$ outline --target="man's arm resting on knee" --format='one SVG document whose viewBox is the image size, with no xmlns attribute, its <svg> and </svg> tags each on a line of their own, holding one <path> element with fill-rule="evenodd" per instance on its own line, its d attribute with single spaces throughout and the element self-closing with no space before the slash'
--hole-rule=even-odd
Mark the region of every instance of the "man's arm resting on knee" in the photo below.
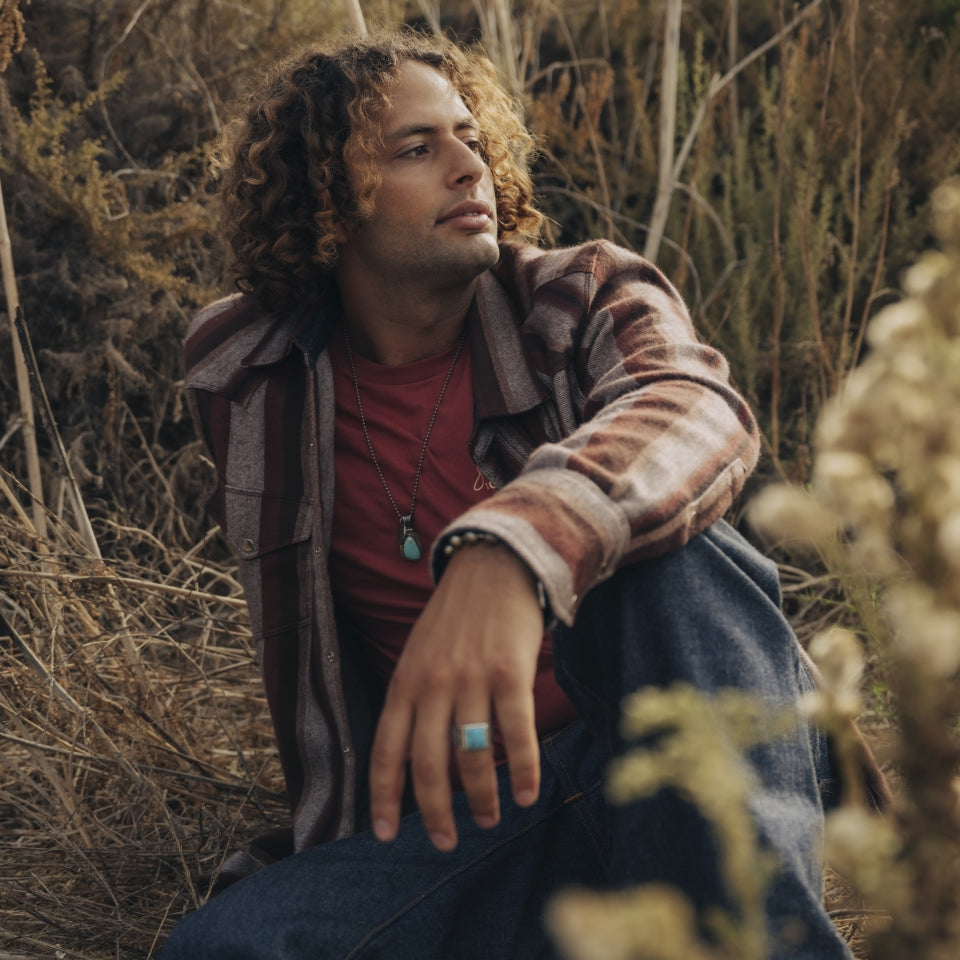
<svg viewBox="0 0 960 960">
<path fill-rule="evenodd" d="M 392 840 L 398 829 L 406 761 L 410 761 L 415 797 L 431 841 L 441 851 L 455 848 L 458 836 L 452 813 L 449 768 L 452 724 L 497 721 L 506 749 L 514 800 L 523 807 L 534 803 L 540 790 L 539 746 L 535 727 L 533 686 L 543 635 L 543 617 L 534 577 L 524 563 L 504 544 L 477 543 L 455 552 L 432 596 L 410 634 L 388 688 L 373 747 L 370 772 L 371 808 L 374 830 L 381 840 Z M 456 750 L 459 773 L 476 823 L 492 827 L 500 818 L 493 750 L 475 751 Z"/>
</svg>

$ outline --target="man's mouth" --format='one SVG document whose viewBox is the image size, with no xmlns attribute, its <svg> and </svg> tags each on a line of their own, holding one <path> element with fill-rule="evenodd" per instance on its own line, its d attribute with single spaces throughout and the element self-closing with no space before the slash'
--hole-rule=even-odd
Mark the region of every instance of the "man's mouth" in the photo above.
<svg viewBox="0 0 960 960">
<path fill-rule="evenodd" d="M 475 200 L 470 200 L 459 203 L 441 215 L 436 222 L 439 224 L 454 221 L 460 221 L 467 225 L 480 223 L 491 219 L 491 210 L 488 204 Z"/>
</svg>

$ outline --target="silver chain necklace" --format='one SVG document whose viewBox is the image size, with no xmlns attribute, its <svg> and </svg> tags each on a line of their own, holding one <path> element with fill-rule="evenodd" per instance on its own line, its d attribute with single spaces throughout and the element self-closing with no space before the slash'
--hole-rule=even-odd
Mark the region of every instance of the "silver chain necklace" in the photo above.
<svg viewBox="0 0 960 960">
<path fill-rule="evenodd" d="M 423 440 L 413 487 L 410 510 L 406 515 L 401 512 L 390 490 L 375 452 L 369 433 L 361 399 L 359 385 L 349 336 L 344 323 L 343 331 L 362 431 L 372 460 L 382 485 L 399 520 L 397 539 L 401 555 L 405 560 L 416 561 L 422 558 L 423 553 L 421 541 L 413 526 L 415 509 L 420 480 L 428 442 L 438 415 L 440 406 L 463 346 L 465 334 L 461 335 L 452 361 L 444 380 Z"/>
</svg>

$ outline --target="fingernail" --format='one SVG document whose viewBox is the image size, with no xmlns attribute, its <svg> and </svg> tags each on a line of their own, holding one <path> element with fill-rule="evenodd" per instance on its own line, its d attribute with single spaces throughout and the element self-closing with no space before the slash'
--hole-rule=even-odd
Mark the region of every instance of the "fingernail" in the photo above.
<svg viewBox="0 0 960 960">
<path fill-rule="evenodd" d="M 375 834 L 380 841 L 390 841 L 393 837 L 392 826 L 390 822 L 384 819 L 377 819 L 373 821 L 373 827 Z"/>
<path fill-rule="evenodd" d="M 439 850 L 443 852 L 447 852 L 453 849 L 456 844 L 455 839 L 448 834 L 439 832 L 430 834 L 430 839 L 433 845 Z"/>
<path fill-rule="evenodd" d="M 518 805 L 526 807 L 526 806 L 530 806 L 536 802 L 538 796 L 537 791 L 530 789 L 524 789 L 517 792 L 515 799 Z"/>
<path fill-rule="evenodd" d="M 497 825 L 499 818 L 491 814 L 483 814 L 475 817 L 475 822 L 480 828 L 487 829 L 491 828 Z"/>
</svg>

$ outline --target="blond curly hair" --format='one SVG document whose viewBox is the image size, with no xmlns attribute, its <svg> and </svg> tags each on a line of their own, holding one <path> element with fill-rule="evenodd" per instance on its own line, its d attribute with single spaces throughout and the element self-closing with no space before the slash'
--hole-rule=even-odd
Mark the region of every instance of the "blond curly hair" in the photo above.
<svg viewBox="0 0 960 960">
<path fill-rule="evenodd" d="M 373 160 L 382 146 L 379 122 L 401 65 L 411 60 L 429 64 L 448 78 L 478 123 L 481 153 L 492 172 L 497 204 L 499 237 L 536 238 L 543 218 L 534 205 L 529 166 L 535 147 L 518 105 L 501 87 L 490 60 L 445 39 L 406 30 L 356 39 L 335 48 L 313 47 L 276 65 L 248 97 L 238 118 L 223 133 L 213 160 L 222 208 L 221 231 L 232 248 L 237 285 L 269 313 L 311 303 L 337 259 L 336 227 L 354 228 L 371 215 L 379 179 Z"/>
</svg>

